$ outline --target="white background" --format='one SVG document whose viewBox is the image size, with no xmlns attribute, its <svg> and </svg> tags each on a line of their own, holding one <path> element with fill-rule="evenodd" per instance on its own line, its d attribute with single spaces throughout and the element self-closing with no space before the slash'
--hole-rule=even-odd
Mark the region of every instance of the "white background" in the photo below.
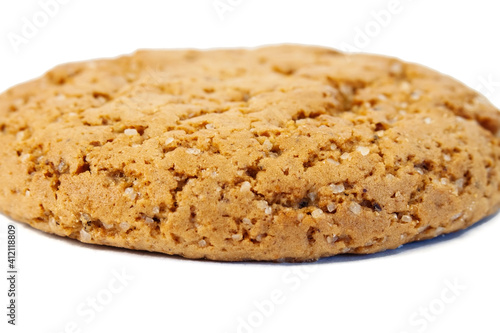
<svg viewBox="0 0 500 333">
<path fill-rule="evenodd" d="M 0 332 L 385 332 L 500 332 L 500 294 L 498 265 L 500 225 L 498 216 L 482 222 L 466 231 L 372 256 L 340 256 L 310 264 L 219 263 L 187 260 L 162 255 L 85 245 L 45 234 L 0 216 Z M 215 11 L 213 0 L 187 1 L 123 1 L 71 0 L 60 6 L 44 27 L 16 47 L 8 40 L 15 34 L 22 36 L 23 17 L 30 21 L 43 9 L 36 0 L 0 1 L 0 91 L 40 75 L 59 63 L 130 53 L 138 48 L 200 48 L 253 46 L 285 42 L 311 44 L 390 55 L 429 66 L 451 75 L 486 94 L 496 105 L 500 107 L 500 50 L 498 36 L 500 25 L 498 1 L 488 0 L 463 1 L 401 0 L 397 12 L 379 24 L 372 15 L 390 7 L 390 1 L 317 1 L 221 0 L 232 7 L 222 14 Z M 18 230 L 18 263 L 19 269 L 18 326 L 7 325 L 6 243 L 5 238 L 8 223 L 15 223 Z M 116 281 L 115 274 L 127 274 L 125 282 Z M 97 311 L 90 307 L 91 298 L 97 298 Z M 370 37 L 359 32 L 367 29 Z M 429 311 L 427 318 L 421 311 Z"/>
</svg>

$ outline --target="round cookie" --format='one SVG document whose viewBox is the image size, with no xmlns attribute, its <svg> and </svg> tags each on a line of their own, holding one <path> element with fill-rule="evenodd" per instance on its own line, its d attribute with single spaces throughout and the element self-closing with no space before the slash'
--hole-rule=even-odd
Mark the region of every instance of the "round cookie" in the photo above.
<svg viewBox="0 0 500 333">
<path fill-rule="evenodd" d="M 361 54 L 346 55 L 330 49 L 287 45 L 248 50 L 174 51 L 141 51 L 129 56 L 59 66 L 38 79 L 13 88 L 0 95 L 0 210 L 6 215 L 44 231 L 90 243 L 174 254 L 186 257 L 228 261 L 250 260 L 305 261 L 342 253 L 372 253 L 462 229 L 495 212 L 499 206 L 499 146 L 500 113 L 485 98 L 455 80 L 421 66 L 386 57 Z"/>
</svg>

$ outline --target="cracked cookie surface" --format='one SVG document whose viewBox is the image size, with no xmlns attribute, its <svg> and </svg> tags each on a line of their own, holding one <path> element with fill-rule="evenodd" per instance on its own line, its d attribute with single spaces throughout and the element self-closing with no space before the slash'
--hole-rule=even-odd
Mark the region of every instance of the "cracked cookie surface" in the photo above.
<svg viewBox="0 0 500 333">
<path fill-rule="evenodd" d="M 387 57 L 359 54 L 345 55 L 333 50 L 315 47 L 285 45 L 248 50 L 176 51 L 139 51 L 130 56 L 63 65 L 36 80 L 17 86 L 0 95 L 0 210 L 7 215 L 41 230 L 84 242 L 216 260 L 273 260 L 306 261 L 342 253 L 372 253 L 462 229 L 495 212 L 499 206 L 499 166 L 500 146 L 496 135 L 500 128 L 500 114 L 485 98 L 453 79 L 426 68 Z"/>
</svg>

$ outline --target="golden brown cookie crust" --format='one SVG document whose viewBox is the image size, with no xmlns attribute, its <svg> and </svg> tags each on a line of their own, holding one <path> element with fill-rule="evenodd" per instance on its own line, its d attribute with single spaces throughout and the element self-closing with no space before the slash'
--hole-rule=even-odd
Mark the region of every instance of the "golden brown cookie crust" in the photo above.
<svg viewBox="0 0 500 333">
<path fill-rule="evenodd" d="M 499 144 L 500 114 L 485 98 L 453 79 L 423 67 L 387 57 L 360 54 L 346 55 L 326 48 L 286 45 L 247 50 L 179 51 L 140 51 L 130 56 L 60 66 L 36 80 L 15 87 L 0 95 L 0 211 L 44 231 L 90 243 L 218 260 L 311 260 L 340 253 L 372 253 L 462 229 L 495 212 L 499 206 Z"/>
</svg>

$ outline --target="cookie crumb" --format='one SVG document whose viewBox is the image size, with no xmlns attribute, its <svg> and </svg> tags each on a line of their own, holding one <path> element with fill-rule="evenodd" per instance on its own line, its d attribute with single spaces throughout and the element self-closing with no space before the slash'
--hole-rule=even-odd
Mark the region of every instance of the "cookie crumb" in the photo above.
<svg viewBox="0 0 500 333">
<path fill-rule="evenodd" d="M 81 229 L 80 232 L 80 237 L 81 241 L 85 242 L 89 242 L 91 241 L 91 237 L 90 233 L 89 233 L 83 229 Z"/>
<path fill-rule="evenodd" d="M 257 207 L 260 209 L 265 210 L 268 206 L 268 202 L 264 200 L 261 200 L 257 202 Z"/>
<path fill-rule="evenodd" d="M 422 95 L 422 92 L 418 91 L 415 91 L 411 93 L 410 98 L 411 100 L 415 101 L 420 99 Z"/>
<path fill-rule="evenodd" d="M 112 229 L 114 227 L 113 224 L 107 224 L 109 223 L 102 222 L 102 224 L 106 230 Z"/>
<path fill-rule="evenodd" d="M 349 209 L 353 214 L 358 215 L 361 213 L 361 207 L 358 203 L 354 202 L 351 202 L 349 206 Z"/>
<path fill-rule="evenodd" d="M 124 134 L 128 136 L 134 136 L 138 135 L 138 131 L 135 129 L 125 129 Z"/>
<path fill-rule="evenodd" d="M 240 234 L 233 234 L 231 237 L 233 240 L 238 241 L 243 239 L 243 236 Z"/>
<path fill-rule="evenodd" d="M 20 159 L 21 159 L 22 162 L 25 162 L 31 158 L 31 154 L 22 154 Z"/>
<path fill-rule="evenodd" d="M 189 148 L 185 151 L 189 154 L 193 155 L 197 155 L 201 154 L 201 153 L 200 149 L 196 148 Z"/>
<path fill-rule="evenodd" d="M 16 135 L 16 140 L 18 141 L 22 141 L 25 137 L 25 132 L 23 131 L 19 131 Z"/>
<path fill-rule="evenodd" d="M 315 209 L 311 214 L 312 217 L 316 219 L 317 218 L 319 218 L 323 216 L 324 212 L 321 209 L 317 208 L 319 209 Z"/>
<path fill-rule="evenodd" d="M 343 160 L 350 160 L 351 158 L 350 153 L 346 153 L 348 152 L 344 153 L 339 157 Z"/>
<path fill-rule="evenodd" d="M 240 188 L 240 191 L 243 192 L 249 192 L 251 188 L 251 184 L 247 181 L 246 181 L 244 182 L 243 182 Z"/>
<path fill-rule="evenodd" d="M 327 239 L 327 243 L 331 244 L 335 243 L 338 239 L 339 238 L 335 235 L 331 235 L 333 236 L 327 236 L 326 241 Z"/>
<path fill-rule="evenodd" d="M 412 219 L 410 215 L 404 215 L 401 217 L 401 221 L 407 223 L 413 222 L 412 221 Z"/>
<path fill-rule="evenodd" d="M 335 166 L 341 165 L 340 164 L 339 162 L 334 160 L 331 158 L 327 158 L 326 161 L 331 164 Z"/>
<path fill-rule="evenodd" d="M 81 213 L 80 216 L 80 221 L 84 223 L 87 223 L 92 221 L 92 219 L 90 215 L 86 213 Z"/>
<path fill-rule="evenodd" d="M 351 248 L 347 247 L 343 249 L 342 248 L 341 253 L 343 253 L 344 254 L 350 252 L 351 250 Z"/>
<path fill-rule="evenodd" d="M 311 192 L 307 194 L 307 195 L 311 202 L 315 202 L 317 197 L 317 194 L 315 192 Z"/>
<path fill-rule="evenodd" d="M 55 218 L 51 216 L 48 221 L 51 228 L 55 228 L 57 227 L 57 223 L 55 219 L 53 219 Z"/>
<path fill-rule="evenodd" d="M 272 150 L 273 146 L 273 144 L 267 139 L 266 139 L 263 144 L 264 149 L 268 151 Z"/>
<path fill-rule="evenodd" d="M 356 150 L 363 156 L 365 156 L 369 154 L 370 153 L 370 149 L 368 147 L 358 146 Z"/>
<path fill-rule="evenodd" d="M 137 194 L 132 187 L 129 187 L 125 189 L 124 194 L 124 195 L 129 196 L 131 200 L 135 200 L 137 198 Z"/>
<path fill-rule="evenodd" d="M 397 76 L 398 75 L 402 74 L 403 68 L 402 64 L 397 62 L 395 62 L 390 66 L 389 71 L 390 73 Z"/>
<path fill-rule="evenodd" d="M 343 184 L 331 184 L 330 186 L 333 193 L 336 194 L 341 193 L 345 191 L 345 188 Z"/>
<path fill-rule="evenodd" d="M 405 92 L 409 92 L 411 88 L 411 84 L 407 81 L 403 81 L 400 85 L 400 89 Z"/>
<path fill-rule="evenodd" d="M 120 228 L 123 230 L 127 230 L 131 227 L 130 226 L 127 222 L 121 222 L 120 224 Z"/>
<path fill-rule="evenodd" d="M 65 162 L 63 161 L 61 161 L 58 166 L 57 169 L 58 172 L 61 173 L 63 172 L 66 166 Z"/>
<path fill-rule="evenodd" d="M 439 228 L 436 228 L 435 233 L 436 236 L 438 236 L 442 234 L 443 234 L 443 233 L 445 229 L 446 228 L 441 227 L 437 227 Z"/>
</svg>

